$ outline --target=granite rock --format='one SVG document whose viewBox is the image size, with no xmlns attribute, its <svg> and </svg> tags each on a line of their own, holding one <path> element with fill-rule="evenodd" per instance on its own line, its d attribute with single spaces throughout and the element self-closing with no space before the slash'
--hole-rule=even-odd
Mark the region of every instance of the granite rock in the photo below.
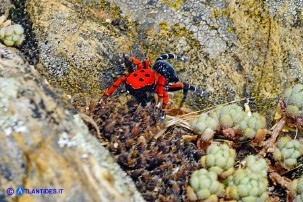
<svg viewBox="0 0 303 202">
<path fill-rule="evenodd" d="M 12 200 L 39 201 L 144 201 L 132 182 L 120 168 L 109 153 L 89 132 L 87 127 L 78 114 L 73 114 L 64 108 L 60 98 L 54 92 L 52 88 L 44 78 L 30 65 L 12 50 L 0 44 L 0 118 L 0 197 L 1 201 Z M 15 189 L 20 186 L 29 190 L 36 189 L 63 189 L 63 193 L 56 195 L 35 195 L 25 194 L 19 197 L 15 194 L 7 197 L 6 190 L 11 187 Z"/>
<path fill-rule="evenodd" d="M 37 70 L 44 73 L 52 85 L 61 87 L 70 95 L 78 94 L 94 98 L 99 98 L 104 90 L 110 86 L 114 80 L 125 73 L 121 56 L 124 51 L 140 59 L 147 55 L 153 63 L 160 54 L 169 52 L 184 56 L 190 59 L 190 63 L 171 62 L 175 67 L 182 81 L 194 84 L 210 93 L 209 101 L 190 94 L 187 103 L 191 108 L 198 109 L 237 100 L 243 100 L 247 97 L 253 97 L 256 102 L 253 108 L 272 114 L 281 93 L 285 87 L 303 81 L 302 58 L 302 2 L 297 0 L 285 1 L 222 0 L 216 1 L 172 1 L 164 0 L 160 1 L 88 0 L 39 1 L 35 0 L 29 0 L 27 8 L 33 23 L 33 30 L 37 36 L 40 52 L 40 62 L 37 66 Z M 172 103 L 181 99 L 181 93 L 174 93 L 170 95 Z"/>
</svg>

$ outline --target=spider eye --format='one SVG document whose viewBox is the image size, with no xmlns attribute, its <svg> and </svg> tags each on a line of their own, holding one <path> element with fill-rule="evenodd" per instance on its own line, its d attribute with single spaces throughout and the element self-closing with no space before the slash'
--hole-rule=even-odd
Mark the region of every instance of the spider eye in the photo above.
<svg viewBox="0 0 303 202">
<path fill-rule="evenodd" d="M 146 71 L 142 69 L 141 71 L 140 69 L 140 72 L 144 72 Z"/>
<path fill-rule="evenodd" d="M 142 78 L 140 78 L 139 81 L 143 82 L 145 80 Z"/>
<path fill-rule="evenodd" d="M 134 75 L 135 77 L 139 75 L 135 73 Z"/>
<path fill-rule="evenodd" d="M 150 74 L 145 74 L 145 77 L 150 77 Z"/>
</svg>

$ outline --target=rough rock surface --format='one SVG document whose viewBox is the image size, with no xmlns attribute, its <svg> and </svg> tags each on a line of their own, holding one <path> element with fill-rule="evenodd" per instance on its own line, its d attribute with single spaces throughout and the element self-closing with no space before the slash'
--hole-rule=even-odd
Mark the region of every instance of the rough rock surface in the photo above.
<svg viewBox="0 0 303 202">
<path fill-rule="evenodd" d="M 0 44 L 0 141 L 0 200 L 5 202 L 9 199 L 16 200 L 16 194 L 8 197 L 5 190 L 10 187 L 15 189 L 20 186 L 29 189 L 51 188 L 64 189 L 62 195 L 23 195 L 18 199 L 25 201 L 144 201 L 134 187 L 133 183 L 113 160 L 109 153 L 89 132 L 79 115 L 73 115 L 60 104 L 60 100 L 46 81 L 38 73 L 33 66 L 28 65 L 20 56 Z"/>
<path fill-rule="evenodd" d="M 33 0 L 28 2 L 28 10 L 31 16 L 33 23 L 33 29 L 37 36 L 39 47 L 41 51 L 40 58 L 41 63 L 36 67 L 47 76 L 48 73 L 51 84 L 58 85 L 64 89 L 70 94 L 80 93 L 92 95 L 100 95 L 100 84 L 103 89 L 108 87 L 115 77 L 125 72 L 119 67 L 121 62 L 119 59 L 123 52 L 128 52 L 127 45 L 128 38 L 110 25 L 110 23 L 105 22 L 107 12 L 88 7 L 72 1 L 50 1 L 46 0 L 38 1 Z M 101 80 L 106 82 L 100 82 Z"/>
<path fill-rule="evenodd" d="M 39 69 L 47 75 L 52 84 L 58 85 L 71 95 L 79 93 L 83 96 L 94 97 L 100 96 L 101 91 L 110 86 L 113 81 L 124 73 L 121 58 L 122 52 L 131 53 L 137 57 L 149 56 L 153 62 L 159 54 L 169 52 L 190 58 L 190 63 L 173 62 L 182 80 L 194 84 L 210 93 L 209 102 L 191 95 L 187 103 L 196 108 L 202 108 L 211 105 L 242 99 L 244 95 L 255 97 L 258 105 L 266 111 L 276 105 L 276 101 L 283 88 L 294 83 L 303 81 L 302 70 L 303 65 L 302 46 L 302 1 L 298 0 L 282 1 L 223 0 L 215 1 L 175 1 L 163 0 L 159 1 L 121 0 L 71 0 L 51 1 L 29 0 L 27 8 L 33 23 L 33 30 L 37 35 L 39 47 L 41 51 Z M 180 94 L 176 93 L 172 97 L 176 100 L 180 99 Z"/>
<path fill-rule="evenodd" d="M 1 15 L 5 13 L 6 14 L 8 13 L 9 9 L 13 8 L 13 6 L 10 1 L 11 0 L 0 0 L 0 6 L 1 4 L 0 9 L 0 13 Z"/>
</svg>

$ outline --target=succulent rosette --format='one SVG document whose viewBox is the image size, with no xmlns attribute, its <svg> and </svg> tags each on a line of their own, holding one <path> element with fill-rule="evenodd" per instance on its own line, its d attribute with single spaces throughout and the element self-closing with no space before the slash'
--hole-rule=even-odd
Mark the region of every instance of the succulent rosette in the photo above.
<svg viewBox="0 0 303 202">
<path fill-rule="evenodd" d="M 220 175 L 220 177 L 225 178 L 233 174 L 234 170 L 234 166 L 236 154 L 235 150 L 230 148 L 227 144 L 224 144 L 218 145 L 214 143 L 209 146 L 207 150 L 207 154 L 201 158 L 201 163 L 203 167 Z"/>
<path fill-rule="evenodd" d="M 221 127 L 222 128 L 231 128 L 239 124 L 247 115 L 239 105 L 235 104 L 231 104 L 217 109 L 214 115 L 215 115 L 219 122 L 219 124 Z"/>
<path fill-rule="evenodd" d="M 300 141 L 290 138 L 292 137 L 286 136 L 280 138 L 277 143 L 277 147 L 275 149 L 273 153 L 273 156 L 275 160 L 279 161 L 282 166 L 287 169 L 290 169 L 296 166 L 298 162 L 298 158 L 303 154 L 303 147 Z"/>
<path fill-rule="evenodd" d="M 201 135 L 202 140 L 207 141 L 213 139 L 214 134 L 217 127 L 218 127 L 218 123 L 216 119 L 209 116 L 205 113 L 202 113 L 198 118 L 193 120 L 191 124 L 193 130 L 197 133 Z"/>
<path fill-rule="evenodd" d="M 253 173 L 259 174 L 263 176 L 261 177 L 267 177 L 267 172 L 268 166 L 266 160 L 264 158 L 258 157 L 251 155 L 250 155 L 245 158 L 245 168 L 249 170 Z"/>
<path fill-rule="evenodd" d="M 292 181 L 290 188 L 291 190 L 294 194 L 294 202 L 302 202 L 303 200 L 303 176 L 302 176 L 298 179 L 296 179 Z"/>
<path fill-rule="evenodd" d="M 219 182 L 217 178 L 218 178 L 217 174 L 215 172 L 209 171 L 205 169 L 201 169 L 193 172 L 190 179 L 190 186 L 188 189 L 188 196 L 190 200 L 200 200 L 204 201 L 205 200 L 214 201 L 218 201 L 218 197 L 224 193 L 224 185 Z"/>
<path fill-rule="evenodd" d="M 243 134 L 243 138 L 241 139 L 252 139 L 259 136 L 262 136 L 266 130 L 266 120 L 264 116 L 262 116 L 258 113 L 254 113 L 250 116 L 247 115 L 239 124 L 236 128 L 238 130 L 242 132 Z"/>
<path fill-rule="evenodd" d="M 0 17 L 0 41 L 1 41 L 7 46 L 12 46 L 16 45 L 17 46 L 21 45 L 24 39 L 25 39 L 23 27 L 19 24 L 15 24 L 11 25 L 11 21 L 6 21 L 5 22 L 6 18 L 4 15 Z"/>
<path fill-rule="evenodd" d="M 262 177 L 262 175 L 255 173 L 252 172 L 248 169 L 238 169 L 233 175 L 231 178 L 231 181 L 229 185 L 226 189 L 226 198 L 244 202 L 254 202 L 258 201 L 263 202 L 267 200 L 268 198 L 268 194 L 266 191 L 268 184 L 268 182 L 266 178 Z"/>
<path fill-rule="evenodd" d="M 298 84 L 293 87 L 287 88 L 284 92 L 284 97 L 286 105 L 287 105 L 286 108 L 287 113 L 294 117 L 297 117 L 302 115 L 301 112 L 303 108 L 303 86 L 302 84 Z"/>
</svg>

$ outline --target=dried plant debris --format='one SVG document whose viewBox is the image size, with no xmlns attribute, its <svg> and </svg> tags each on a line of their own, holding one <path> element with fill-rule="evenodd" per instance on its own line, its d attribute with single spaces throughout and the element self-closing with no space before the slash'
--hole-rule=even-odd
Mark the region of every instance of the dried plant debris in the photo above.
<svg viewBox="0 0 303 202">
<path fill-rule="evenodd" d="M 173 126 L 166 129 L 164 124 L 159 122 L 159 114 L 155 111 L 153 106 L 149 105 L 144 108 L 130 101 L 124 105 L 114 101 L 109 100 L 106 104 L 102 105 L 101 109 L 97 111 L 92 110 L 92 117 L 97 123 L 103 136 L 100 140 L 102 142 L 109 142 L 105 145 L 112 153 L 117 161 L 121 166 L 134 181 L 138 189 L 147 201 L 153 201 L 157 200 L 164 201 L 186 201 L 186 189 L 190 175 L 195 170 L 199 169 L 200 165 L 199 161 L 203 153 L 203 150 L 198 150 L 195 143 L 186 140 L 189 139 L 182 136 L 194 135 L 187 129 Z"/>
</svg>

